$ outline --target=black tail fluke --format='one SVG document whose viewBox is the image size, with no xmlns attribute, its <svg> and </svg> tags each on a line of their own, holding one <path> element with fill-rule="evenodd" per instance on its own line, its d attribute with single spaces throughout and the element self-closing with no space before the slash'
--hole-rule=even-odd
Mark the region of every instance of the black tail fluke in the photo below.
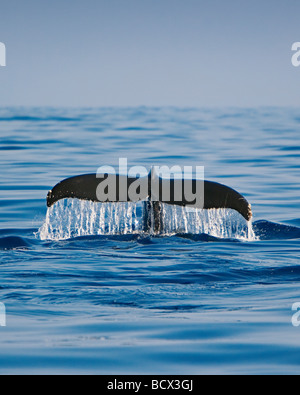
<svg viewBox="0 0 300 395">
<path fill-rule="evenodd" d="M 82 175 L 66 179 L 59 183 L 48 193 L 47 200 L 47 206 L 50 207 L 59 200 L 67 198 L 74 198 L 96 202 L 113 202 L 130 201 L 134 202 L 146 200 L 152 203 L 151 208 L 154 212 L 154 218 L 155 228 L 158 232 L 160 228 L 159 220 L 161 203 L 204 209 L 210 209 L 227 208 L 237 210 L 248 222 L 252 217 L 251 206 L 243 196 L 236 191 L 224 185 L 212 181 L 165 179 L 159 177 L 151 170 L 148 176 L 140 178 L 129 177 L 121 175 L 95 174 Z M 196 196 L 195 191 L 200 191 L 201 198 L 192 200 L 191 196 Z M 186 190 L 191 191 L 187 198 L 186 194 Z M 113 183 L 114 188 L 111 187 Z"/>
<path fill-rule="evenodd" d="M 233 189 L 221 184 L 208 181 L 204 181 L 204 209 L 221 208 L 228 208 L 233 209 L 240 213 L 247 221 L 250 221 L 252 217 L 252 211 L 251 206 L 245 198 L 239 193 Z"/>
<path fill-rule="evenodd" d="M 130 199 L 128 195 L 128 190 L 133 183 L 140 180 L 139 178 L 132 178 L 120 175 L 110 176 L 106 176 L 100 177 L 95 174 L 87 174 L 85 175 L 81 175 L 65 179 L 56 185 L 52 190 L 48 192 L 47 199 L 47 206 L 50 207 L 58 201 L 67 198 L 74 198 L 96 202 L 110 202 L 131 201 L 135 201 L 134 199 Z M 106 184 L 108 190 L 109 188 L 109 182 L 113 182 L 115 186 L 115 191 L 112 193 L 105 193 L 105 185 L 102 191 L 103 198 L 100 197 L 99 188 L 100 184 L 102 185 Z M 145 200 L 148 196 L 148 188 L 145 194 L 140 195 L 140 200 Z M 124 188 L 121 186 L 126 184 L 127 185 L 124 196 Z M 148 183 L 148 176 L 145 181 Z M 111 177 L 114 177 L 113 181 Z"/>
</svg>

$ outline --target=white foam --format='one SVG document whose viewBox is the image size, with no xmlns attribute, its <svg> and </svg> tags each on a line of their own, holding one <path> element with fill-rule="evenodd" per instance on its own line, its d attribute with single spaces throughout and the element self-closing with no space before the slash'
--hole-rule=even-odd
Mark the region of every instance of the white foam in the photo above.
<svg viewBox="0 0 300 395">
<path fill-rule="evenodd" d="M 144 233 L 143 226 L 144 207 L 142 203 L 121 202 L 119 203 L 97 203 L 74 199 L 65 199 L 59 201 L 47 210 L 46 218 L 44 223 L 36 234 L 42 240 L 64 240 L 82 236 L 101 235 L 136 234 L 140 234 Z M 163 228 L 161 233 L 166 236 L 178 233 L 207 234 L 219 238 L 233 238 L 248 241 L 252 241 L 256 239 L 251 222 L 247 222 L 243 217 L 234 210 L 222 209 L 201 210 L 189 209 L 173 205 L 162 204 L 162 220 Z M 155 232 L 150 228 L 150 234 Z"/>
</svg>

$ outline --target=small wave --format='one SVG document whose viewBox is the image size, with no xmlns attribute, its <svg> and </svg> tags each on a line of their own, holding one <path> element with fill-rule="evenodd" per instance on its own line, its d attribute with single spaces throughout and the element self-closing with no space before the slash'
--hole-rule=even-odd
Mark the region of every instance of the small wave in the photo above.
<svg viewBox="0 0 300 395">
<path fill-rule="evenodd" d="M 8 151 L 25 150 L 29 148 L 27 147 L 15 145 L 8 145 L 10 146 L 6 145 L 8 146 L 0 146 L 0 150 L 3 151 Z"/>
<path fill-rule="evenodd" d="M 0 250 L 5 250 L 22 249 L 26 249 L 30 246 L 29 245 L 23 238 L 16 236 L 10 236 L 6 237 L 0 238 Z"/>
<path fill-rule="evenodd" d="M 126 202 L 116 203 L 95 203 L 88 201 L 82 201 L 75 199 L 65 199 L 58 202 L 47 210 L 45 222 L 36 234 L 41 240 L 65 240 L 84 236 L 107 235 L 147 234 L 154 235 L 153 229 L 144 230 L 145 208 L 143 202 L 137 203 Z M 176 234 L 197 235 L 209 235 L 211 238 L 234 239 L 249 241 L 257 240 L 252 227 L 252 223 L 244 220 L 238 213 L 233 210 L 223 209 L 201 210 L 190 209 L 168 204 L 162 204 L 162 210 L 161 214 L 163 229 L 159 236 L 171 236 Z"/>
<path fill-rule="evenodd" d="M 15 116 L 4 116 L 0 117 L 0 122 L 42 122 L 47 121 L 62 122 L 66 122 L 79 121 L 82 119 L 74 117 L 58 116 L 49 116 L 43 117 L 23 115 L 17 115 Z"/>
<path fill-rule="evenodd" d="M 255 233 L 259 238 L 261 240 L 275 240 L 286 239 L 284 240 L 291 239 L 300 239 L 300 228 L 293 226 L 276 223 L 265 220 L 261 220 L 253 223 L 253 228 Z"/>
</svg>

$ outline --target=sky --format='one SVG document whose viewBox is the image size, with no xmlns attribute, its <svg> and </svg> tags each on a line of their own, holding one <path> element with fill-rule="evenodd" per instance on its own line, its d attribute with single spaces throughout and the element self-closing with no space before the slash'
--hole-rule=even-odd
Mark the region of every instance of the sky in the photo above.
<svg viewBox="0 0 300 395">
<path fill-rule="evenodd" d="M 300 106 L 300 68 L 291 64 L 293 42 L 300 42 L 300 0 L 90 0 L 0 0 L 0 41 L 6 45 L 6 67 L 0 67 L 0 106 L 63 106 L 67 107 L 134 106 L 178 106 L 191 107 L 232 106 Z"/>
</svg>

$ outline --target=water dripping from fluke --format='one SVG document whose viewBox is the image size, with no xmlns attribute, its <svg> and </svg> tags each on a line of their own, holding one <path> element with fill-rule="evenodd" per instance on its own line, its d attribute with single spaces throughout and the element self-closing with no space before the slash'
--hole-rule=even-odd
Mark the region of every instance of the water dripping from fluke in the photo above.
<svg viewBox="0 0 300 395">
<path fill-rule="evenodd" d="M 35 236 L 43 240 L 61 241 L 84 236 L 107 235 L 133 235 L 133 234 L 150 236 L 155 235 L 167 237 L 178 234 L 207 235 L 217 239 L 235 239 L 243 241 L 257 241 L 252 225 L 252 221 L 246 221 L 237 211 L 230 209 L 195 209 L 161 203 L 160 212 L 161 227 L 158 233 L 155 227 L 154 210 L 149 210 L 149 202 L 133 202 L 101 203 L 76 199 L 62 199 L 47 209 L 45 221 Z"/>
</svg>

